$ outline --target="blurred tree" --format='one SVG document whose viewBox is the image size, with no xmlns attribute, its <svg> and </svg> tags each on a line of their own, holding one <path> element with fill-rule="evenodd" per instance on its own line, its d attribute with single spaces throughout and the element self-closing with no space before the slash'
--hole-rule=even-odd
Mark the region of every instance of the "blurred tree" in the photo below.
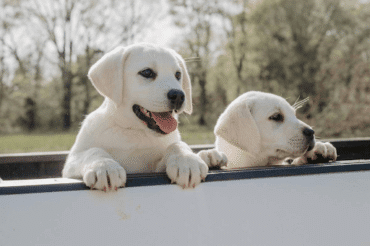
<svg viewBox="0 0 370 246">
<path fill-rule="evenodd" d="M 23 32 L 24 30 L 21 26 L 22 22 L 20 20 L 23 16 L 19 9 L 21 3 L 17 1 L 3 1 L 0 6 L 3 10 L 3 15 L 0 19 L 1 24 L 0 33 L 0 43 L 2 46 L 2 54 L 7 54 L 7 59 L 2 59 L 2 63 L 4 67 L 9 65 L 12 61 L 16 63 L 12 66 L 18 66 L 15 70 L 13 79 L 10 82 L 11 74 L 10 76 L 11 70 L 7 68 L 8 78 L 7 85 L 2 84 L 2 92 L 7 88 L 7 93 L 1 96 L 1 101 L 6 100 L 7 104 L 6 110 L 13 111 L 14 105 L 22 106 L 17 102 L 25 100 L 33 102 L 33 120 L 32 127 L 26 129 L 33 130 L 37 123 L 37 110 L 38 92 L 40 88 L 40 83 L 42 79 L 41 68 L 41 61 L 43 58 L 43 44 L 32 38 L 28 39 L 27 40 Z M 10 117 L 13 118 L 19 118 L 21 115 Z M 16 124 L 12 121 L 9 121 L 8 124 Z M 7 64 L 5 64 L 5 60 L 7 60 Z"/>
<path fill-rule="evenodd" d="M 91 103 L 99 97 L 99 95 L 88 78 L 87 75 L 88 71 L 90 68 L 95 57 L 102 53 L 100 50 L 94 50 L 87 46 L 86 47 L 84 55 L 78 55 L 76 63 L 73 64 L 72 69 L 76 71 L 76 75 L 74 83 L 76 85 L 73 91 L 73 95 L 72 99 L 74 104 L 74 122 L 81 122 L 84 118 L 91 110 Z"/>
<path fill-rule="evenodd" d="M 30 132 L 34 130 L 35 128 L 35 111 L 36 113 L 35 107 L 35 103 L 33 99 L 29 97 L 27 97 L 24 104 L 25 112 L 25 116 L 21 118 L 22 123 L 26 129 Z"/>
<path fill-rule="evenodd" d="M 206 114 L 209 101 L 208 102 L 207 87 L 207 78 L 208 70 L 210 67 L 210 60 L 212 51 L 211 46 L 212 44 L 211 39 L 213 34 L 212 28 L 212 19 L 218 11 L 217 7 L 218 0 L 209 1 L 199 0 L 195 1 L 189 0 L 169 0 L 170 6 L 170 12 L 173 17 L 175 25 L 183 29 L 184 31 L 184 39 L 186 56 L 195 57 L 191 63 L 188 63 L 189 71 L 192 81 L 200 86 L 200 95 L 196 95 L 194 100 L 197 104 L 195 108 L 199 108 L 199 117 L 198 121 L 199 125 L 206 125 Z"/>
<path fill-rule="evenodd" d="M 356 129 L 363 129 L 370 124 L 370 117 L 364 117 L 366 106 L 369 102 L 369 65 L 368 60 L 370 47 L 369 38 L 369 4 L 365 2 L 356 2 L 341 0 L 311 0 L 305 1 L 283 0 L 267 0 L 245 5 L 246 1 L 232 1 L 240 5 L 240 9 L 246 9 L 233 15 L 225 15 L 225 28 L 228 39 L 222 55 L 218 57 L 215 72 L 215 80 L 227 78 L 229 82 L 224 84 L 228 89 L 232 85 L 238 84 L 244 89 L 264 90 L 288 97 L 292 100 L 300 96 L 311 98 L 309 104 L 298 113 L 302 112 L 310 124 L 315 125 L 318 133 L 322 136 L 330 136 L 329 132 L 336 136 L 348 136 L 346 132 L 352 132 Z M 358 119 L 350 123 L 354 113 Z M 230 72 L 230 65 L 235 69 Z M 330 130 L 325 128 L 330 123 Z M 236 92 L 240 91 L 238 85 Z M 341 121 L 342 127 L 338 126 Z M 229 99 L 235 98 L 238 94 Z M 333 109 L 337 110 L 329 113 Z"/>
<path fill-rule="evenodd" d="M 325 1 L 309 0 L 305 1 L 283 0 L 267 0 L 257 6 L 253 13 L 252 19 L 255 24 L 255 28 L 260 42 L 257 48 L 260 53 L 260 59 L 259 63 L 261 67 L 260 79 L 265 83 L 272 80 L 276 80 L 282 89 L 296 88 L 295 94 L 305 97 L 315 95 L 319 92 L 317 87 L 316 78 L 318 72 L 332 50 L 336 47 L 337 43 L 348 31 L 352 26 L 350 13 L 343 8 L 339 0 L 329 0 Z"/>
<path fill-rule="evenodd" d="M 4 61 L 5 59 L 5 50 L 3 46 L 0 46 L 0 116 L 1 118 L 2 110 L 2 105 L 4 100 L 5 94 L 6 96 L 5 90 L 6 92 L 6 86 L 5 81 L 7 80 L 6 76 L 10 73 L 9 72 Z"/>
<path fill-rule="evenodd" d="M 0 46 L 0 120 L 0 128 L 6 128 L 2 125 L 4 125 L 4 123 L 2 119 L 3 113 L 3 102 L 4 102 L 6 98 L 5 97 L 7 93 L 7 88 L 6 81 L 9 74 L 9 72 L 4 61 L 5 57 L 4 53 L 4 47 L 2 46 Z"/>
<path fill-rule="evenodd" d="M 221 9 L 224 20 L 224 29 L 228 39 L 227 42 L 226 48 L 231 57 L 234 72 L 236 75 L 238 82 L 236 86 L 236 95 L 241 95 L 241 86 L 246 83 L 249 82 L 248 78 L 251 79 L 245 71 L 247 68 L 246 64 L 247 62 L 248 56 L 251 52 L 249 45 L 250 39 L 248 31 L 249 19 L 248 21 L 249 4 L 249 0 L 239 0 L 234 2 L 238 8 L 239 13 L 236 14 L 230 13 L 230 10 L 226 8 Z"/>
<path fill-rule="evenodd" d="M 321 87 L 319 91 L 327 91 L 328 96 L 325 107 L 313 104 L 312 111 L 316 118 L 312 120 L 312 124 L 319 125 L 325 125 L 326 129 L 325 134 L 336 137 L 345 136 L 363 136 L 370 133 L 370 116 L 369 112 L 370 98 L 370 29 L 368 25 L 370 18 L 370 4 L 366 2 L 354 5 L 349 3 L 349 10 L 352 16 L 353 27 L 348 30 L 345 36 L 338 41 L 336 46 L 328 57 L 327 61 L 322 67 L 317 77 L 318 82 Z"/>
<path fill-rule="evenodd" d="M 182 35 L 176 37 L 176 44 L 180 53 L 185 57 L 193 82 L 194 117 L 188 120 L 212 127 L 227 104 L 246 90 L 263 90 L 287 97 L 294 101 L 298 97 L 310 96 L 310 103 L 297 114 L 316 127 L 315 131 L 322 137 L 363 136 L 364 132 L 370 133 L 370 116 L 369 112 L 370 98 L 370 6 L 367 1 L 335 0 L 309 0 L 305 1 L 279 0 L 250 1 L 246 0 L 195 0 L 168 0 L 172 20 L 182 31 Z M 97 94 L 86 75 L 92 64 L 103 54 L 119 44 L 127 44 L 141 39 L 157 19 L 160 5 L 147 0 L 104 1 L 40 0 L 8 1 L 0 0 L 0 132 L 10 132 L 21 129 L 15 123 L 33 122 L 37 126 L 47 126 L 53 130 L 63 125 L 65 129 L 72 127 L 101 102 L 102 98 Z M 27 98 L 33 101 L 25 106 Z"/>
<path fill-rule="evenodd" d="M 88 1 L 58 0 L 51 1 L 29 0 L 23 2 L 20 7 L 24 12 L 30 27 L 31 31 L 42 33 L 47 40 L 47 44 L 57 55 L 57 65 L 60 69 L 62 81 L 62 91 L 63 95 L 61 105 L 62 122 L 63 129 L 68 130 L 71 126 L 72 122 L 71 113 L 71 102 L 73 94 L 73 79 L 80 74 L 73 70 L 72 64 L 76 61 L 77 55 L 85 52 L 86 66 L 89 67 L 96 54 L 102 53 L 102 50 L 109 50 L 118 45 L 127 43 L 135 39 L 136 36 L 145 30 L 156 17 L 155 13 L 150 6 L 143 7 L 140 1 L 128 0 L 130 1 Z M 82 79 L 81 82 L 85 87 L 86 93 L 84 112 L 89 108 L 90 97 L 89 88 L 86 84 L 88 79 Z"/>
</svg>

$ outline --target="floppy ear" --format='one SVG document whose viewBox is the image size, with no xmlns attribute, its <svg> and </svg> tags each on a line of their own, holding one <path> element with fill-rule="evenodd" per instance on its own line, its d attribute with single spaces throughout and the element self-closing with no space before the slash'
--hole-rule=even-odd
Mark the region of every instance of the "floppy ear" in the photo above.
<svg viewBox="0 0 370 246">
<path fill-rule="evenodd" d="M 105 97 L 107 97 L 113 101 L 117 106 L 121 103 L 122 99 L 123 87 L 123 68 L 124 62 L 127 56 L 126 48 L 120 46 L 106 54 L 91 67 L 88 73 L 88 77 L 89 77 L 92 83 L 99 93 Z"/>
<path fill-rule="evenodd" d="M 233 104 L 229 105 L 227 109 L 222 113 L 218 120 L 214 131 L 215 135 L 222 138 L 231 144 L 239 148 L 252 153 L 257 154 L 260 150 L 261 140 L 259 131 L 253 116 L 252 115 L 247 101 L 243 101 Z"/>
<path fill-rule="evenodd" d="M 176 52 L 176 57 L 182 70 L 182 89 L 184 90 L 185 94 L 185 107 L 184 112 L 185 112 L 190 115 L 192 112 L 192 90 L 190 77 L 188 73 L 184 59 L 178 54 Z"/>
</svg>

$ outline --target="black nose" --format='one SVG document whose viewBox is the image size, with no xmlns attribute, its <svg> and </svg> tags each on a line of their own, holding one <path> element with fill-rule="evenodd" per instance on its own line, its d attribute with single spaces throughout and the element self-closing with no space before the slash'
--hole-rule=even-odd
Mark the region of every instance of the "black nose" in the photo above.
<svg viewBox="0 0 370 246">
<path fill-rule="evenodd" d="M 185 99 L 185 93 L 180 90 L 173 89 L 168 92 L 167 96 L 170 101 L 171 108 L 175 110 L 176 110 L 180 109 Z"/>
<path fill-rule="evenodd" d="M 303 130 L 303 134 L 308 137 L 311 138 L 313 138 L 315 131 L 310 128 L 304 128 Z"/>
</svg>

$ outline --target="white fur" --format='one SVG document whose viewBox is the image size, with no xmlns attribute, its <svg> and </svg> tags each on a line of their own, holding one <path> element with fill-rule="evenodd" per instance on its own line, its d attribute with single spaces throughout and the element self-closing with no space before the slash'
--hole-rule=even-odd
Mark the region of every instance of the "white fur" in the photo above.
<svg viewBox="0 0 370 246">
<path fill-rule="evenodd" d="M 240 96 L 229 105 L 219 118 L 215 128 L 216 142 L 216 149 L 221 152 L 225 153 L 228 159 L 228 168 L 234 168 L 258 166 L 276 165 L 283 164 L 286 158 L 296 158 L 292 164 L 303 164 L 307 163 L 307 159 L 316 159 L 318 154 L 329 160 L 336 160 L 337 155 L 336 150 L 330 143 L 315 142 L 314 136 L 310 138 L 306 135 L 302 133 L 304 129 L 311 129 L 308 125 L 298 119 L 295 114 L 295 109 L 283 98 L 272 94 L 260 92 L 250 91 Z M 270 117 L 279 114 L 283 116 L 283 120 L 279 122 Z M 315 147 L 311 151 L 307 151 L 310 145 Z"/>
<path fill-rule="evenodd" d="M 136 115 L 132 109 L 133 104 L 137 104 L 153 112 L 160 112 L 171 111 L 170 105 L 167 94 L 170 89 L 182 90 L 185 94 L 185 101 L 179 111 L 171 113 L 177 120 L 177 114 L 184 112 L 191 114 L 192 110 L 191 89 L 190 79 L 183 58 L 173 50 L 148 44 L 139 44 L 126 47 L 119 47 L 103 56 L 98 62 L 91 67 L 88 76 L 95 87 L 105 98 L 103 104 L 96 110 L 87 116 L 82 125 L 81 129 L 66 161 L 63 171 L 63 177 L 76 178 L 82 178 L 87 186 L 101 190 L 116 189 L 125 186 L 126 180 L 126 172 L 131 173 L 153 172 L 166 171 L 170 179 L 183 187 L 196 187 L 206 176 L 211 162 L 203 159 L 198 155 L 194 154 L 187 144 L 181 141 L 178 129 L 164 136 L 148 128 Z M 153 69 L 157 74 L 156 79 L 146 79 L 138 73 L 147 68 Z M 175 74 L 179 70 L 182 74 L 180 81 L 176 79 Z"/>
</svg>

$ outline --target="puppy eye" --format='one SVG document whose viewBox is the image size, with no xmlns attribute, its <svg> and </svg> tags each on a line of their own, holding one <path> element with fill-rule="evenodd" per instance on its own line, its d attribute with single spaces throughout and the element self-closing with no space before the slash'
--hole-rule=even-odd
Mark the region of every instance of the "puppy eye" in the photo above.
<svg viewBox="0 0 370 246">
<path fill-rule="evenodd" d="M 145 69 L 139 72 L 139 76 L 140 75 L 146 78 L 150 78 L 155 79 L 155 78 L 157 75 L 152 69 L 148 68 L 149 69 Z"/>
<path fill-rule="evenodd" d="M 181 79 L 181 72 L 176 72 L 175 75 L 176 79 L 179 80 Z"/>
<path fill-rule="evenodd" d="M 269 117 L 269 120 L 272 120 L 278 122 L 283 122 L 284 120 L 284 116 L 282 114 L 278 113 L 275 114 Z"/>
</svg>

